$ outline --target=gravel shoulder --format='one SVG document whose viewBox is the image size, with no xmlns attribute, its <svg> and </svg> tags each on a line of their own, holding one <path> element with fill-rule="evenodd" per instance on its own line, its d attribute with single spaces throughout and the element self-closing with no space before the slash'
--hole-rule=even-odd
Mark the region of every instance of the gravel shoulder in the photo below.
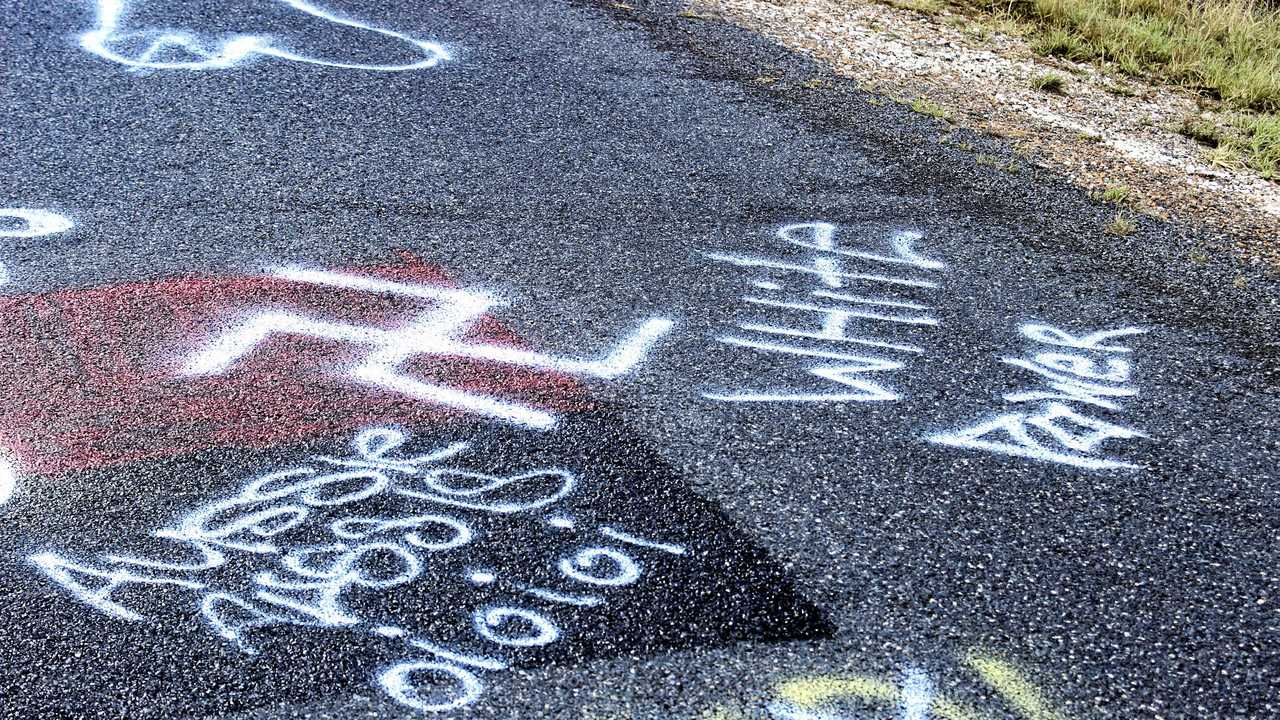
<svg viewBox="0 0 1280 720">
<path fill-rule="evenodd" d="M 720 19 L 751 30 L 829 66 L 836 75 L 853 79 L 863 88 L 916 106 L 917 110 L 945 116 L 945 122 L 1011 141 L 1015 155 L 1064 176 L 1099 197 L 1109 188 L 1122 197 L 1112 201 L 1117 214 L 1137 212 L 1230 236 L 1235 249 L 1253 262 L 1280 268 L 1280 186 L 1247 170 L 1212 165 L 1207 148 L 1175 131 L 1181 122 L 1200 113 L 1195 99 L 1187 93 L 1110 76 L 1093 66 L 1035 56 L 1025 40 L 980 28 L 963 16 L 948 12 L 931 15 L 858 0 L 698 0 L 685 12 L 688 19 Z M 1063 93 L 1034 90 L 1031 79 L 1051 73 L 1067 78 Z M 997 159 L 974 152 L 979 164 L 1001 164 Z M 974 150 L 968 143 L 952 141 L 963 149 Z"/>
</svg>

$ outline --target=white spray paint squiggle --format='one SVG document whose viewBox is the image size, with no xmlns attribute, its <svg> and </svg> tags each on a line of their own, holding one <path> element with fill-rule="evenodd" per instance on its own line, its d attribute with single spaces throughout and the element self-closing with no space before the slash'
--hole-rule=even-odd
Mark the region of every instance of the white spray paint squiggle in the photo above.
<svg viewBox="0 0 1280 720">
<path fill-rule="evenodd" d="M 66 216 L 47 210 L 31 208 L 0 208 L 0 222 L 7 218 L 12 218 L 21 222 L 22 227 L 14 228 L 0 225 L 0 238 L 35 238 L 64 232 L 74 227 L 74 222 Z M 17 487 L 17 467 L 5 457 L 0 454 L 0 505 L 6 504 L 11 498 Z M 0 260 L 0 286 L 10 284 L 13 278 L 6 264 Z"/>
<path fill-rule="evenodd" d="M 4 458 L 0 456 L 0 505 L 6 504 L 13 494 L 16 489 L 16 474 L 12 465 Z"/>
<path fill-rule="evenodd" d="M 128 29 L 126 18 L 129 9 L 123 0 L 97 0 L 95 28 L 79 36 L 81 48 L 103 58 L 137 69 L 168 70 L 205 70 L 231 68 L 256 54 L 291 61 L 347 69 L 382 71 L 408 71 L 430 68 L 451 57 L 440 44 L 415 39 L 394 31 L 376 27 L 334 14 L 303 0 L 278 0 L 296 11 L 335 24 L 359 29 L 406 44 L 419 59 L 406 63 L 372 64 L 343 62 L 310 57 L 296 53 L 280 45 L 270 35 L 236 34 L 219 40 L 188 31 L 165 29 Z M 130 43 L 146 45 L 137 55 L 126 55 L 119 48 Z M 163 60 L 175 52 L 195 59 Z"/>
<path fill-rule="evenodd" d="M 835 291 L 854 286 L 876 288 L 883 292 L 917 292 L 937 289 L 939 283 L 921 276 L 886 275 L 881 272 L 858 272 L 845 266 L 852 263 L 870 264 L 873 271 L 886 264 L 926 273 L 945 270 L 945 263 L 925 256 L 915 248 L 922 235 L 915 232 L 897 232 L 889 239 L 890 254 L 844 249 L 836 245 L 836 225 L 825 222 L 808 222 L 784 226 L 775 234 L 782 242 L 814 252 L 807 265 L 784 259 L 720 252 L 703 253 L 707 258 L 740 267 L 761 269 L 779 275 L 815 279 L 820 286 L 801 297 L 772 297 L 756 294 L 743 296 L 743 302 L 754 308 L 805 314 L 818 317 L 818 330 L 757 322 L 739 322 L 737 328 L 757 337 L 747 337 L 734 333 L 717 336 L 717 342 L 758 351 L 819 360 L 805 369 L 808 374 L 847 389 L 833 392 L 786 389 L 744 389 L 703 393 L 707 399 L 730 402 L 886 402 L 900 400 L 902 395 L 868 374 L 891 372 L 906 367 L 903 361 L 878 354 L 867 354 L 866 348 L 909 354 L 923 354 L 920 346 L 883 339 L 863 330 L 862 326 L 881 327 L 896 325 L 920 327 L 936 327 L 940 321 L 929 313 L 933 308 L 909 298 L 874 296 Z M 754 287 L 774 293 L 783 291 L 783 284 L 772 280 L 754 281 Z M 797 344 L 809 340 L 820 346 Z"/>
<path fill-rule="evenodd" d="M 18 229 L 0 227 L 0 238 L 28 238 L 39 237 L 63 232 L 74 227 L 74 223 L 67 217 L 47 210 L 28 208 L 0 208 L 0 218 L 14 218 L 20 220 L 26 226 Z M 9 283 L 12 279 L 7 266 L 0 262 L 0 286 Z"/>
<path fill-rule="evenodd" d="M 902 700 L 901 715 L 902 720 L 929 720 L 929 709 L 933 701 L 934 691 L 933 683 L 926 673 L 916 668 L 908 668 L 905 674 L 901 691 Z"/>
<path fill-rule="evenodd" d="M 291 268 L 278 269 L 273 275 L 283 280 L 342 288 L 364 292 L 398 295 L 431 301 L 436 305 L 400 327 L 388 329 L 332 321 L 276 311 L 260 311 L 216 339 L 187 362 L 181 372 L 193 376 L 223 373 L 274 335 L 295 335 L 354 344 L 369 348 L 362 362 L 342 372 L 354 381 L 388 391 L 529 428 L 548 429 L 555 426 L 557 417 L 546 411 L 491 396 L 419 380 L 404 373 L 403 368 L 412 358 L 430 356 L 473 359 L 611 380 L 624 375 L 644 359 L 653 345 L 673 328 L 672 320 L 651 317 L 619 342 L 615 348 L 598 359 L 566 358 L 508 346 L 477 344 L 464 339 L 489 310 L 504 303 L 484 292 L 391 281 L 339 273 Z"/>
</svg>

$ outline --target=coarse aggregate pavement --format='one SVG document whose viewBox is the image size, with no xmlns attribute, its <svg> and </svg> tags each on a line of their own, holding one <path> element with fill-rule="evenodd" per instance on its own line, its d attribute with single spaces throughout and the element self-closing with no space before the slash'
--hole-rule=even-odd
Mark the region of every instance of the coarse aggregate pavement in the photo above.
<svg viewBox="0 0 1280 720">
<path fill-rule="evenodd" d="M 9 280 L 0 290 L 0 434 L 14 486 L 0 509 L 0 717 L 174 718 L 1020 718 L 1262 718 L 1276 716 L 1277 466 L 1280 436 L 1276 276 L 1218 250 L 1230 241 L 1142 218 L 1127 238 L 1103 233 L 1111 211 L 984 137 L 958 135 L 1019 170 L 976 164 L 943 123 L 868 95 L 810 62 L 739 28 L 682 14 L 681 3 L 576 1 L 395 4 L 268 2 L 129 2 L 113 49 L 136 60 L 155 37 L 133 27 L 195 32 L 206 54 L 234 33 L 264 36 L 307 62 L 260 54 L 206 69 L 134 68 L 81 47 L 97 16 L 90 3 L 27 2 L 2 8 L 4 206 L 48 210 L 75 226 L 37 237 L 12 213 L 0 249 Z M 442 46 L 447 60 L 396 72 L 333 66 L 415 63 L 424 50 L 368 26 Z M 205 62 L 168 47 L 150 62 Z"/>
</svg>

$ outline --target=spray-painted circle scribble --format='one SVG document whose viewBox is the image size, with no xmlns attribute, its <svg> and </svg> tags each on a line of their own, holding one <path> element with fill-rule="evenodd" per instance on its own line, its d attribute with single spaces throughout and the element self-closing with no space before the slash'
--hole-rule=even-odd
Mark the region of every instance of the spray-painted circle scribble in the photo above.
<svg viewBox="0 0 1280 720">
<path fill-rule="evenodd" d="M 455 709 L 469 704 L 479 697 L 483 689 L 479 681 L 471 672 L 447 663 L 433 662 L 406 662 L 395 666 L 379 675 L 379 682 L 395 700 L 409 707 L 428 712 L 438 712 Z M 442 677 L 457 682 L 457 694 L 446 699 L 433 701 L 423 698 L 419 693 L 419 687 L 430 684 L 414 683 L 415 675 L 433 675 L 438 679 Z"/>
</svg>

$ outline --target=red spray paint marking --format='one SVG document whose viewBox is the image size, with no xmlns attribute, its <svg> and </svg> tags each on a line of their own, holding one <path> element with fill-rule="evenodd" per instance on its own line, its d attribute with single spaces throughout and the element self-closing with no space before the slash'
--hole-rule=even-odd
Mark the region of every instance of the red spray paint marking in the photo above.
<svg viewBox="0 0 1280 720">
<path fill-rule="evenodd" d="M 338 342 L 283 335 L 273 337 L 221 376 L 181 377 L 176 371 L 198 348 L 251 312 L 269 309 L 373 326 L 395 327 L 431 306 L 425 300 L 287 281 L 269 276 L 174 279 L 32 295 L 0 297 L 0 443 L 27 473 L 52 474 L 175 456 L 216 447 L 259 448 L 341 433 L 372 424 L 401 423 L 420 425 L 459 416 L 457 411 L 352 382 L 341 373 L 358 361 L 363 349 Z M 461 358 L 423 356 L 404 366 L 416 378 L 557 413 L 589 408 L 586 389 L 573 377 L 553 372 Z M 353 269 L 344 272 L 409 283 L 450 286 L 440 269 L 408 258 L 404 265 Z M 518 338 L 493 318 L 485 316 L 465 337 L 467 341 L 520 346 Z"/>
</svg>

